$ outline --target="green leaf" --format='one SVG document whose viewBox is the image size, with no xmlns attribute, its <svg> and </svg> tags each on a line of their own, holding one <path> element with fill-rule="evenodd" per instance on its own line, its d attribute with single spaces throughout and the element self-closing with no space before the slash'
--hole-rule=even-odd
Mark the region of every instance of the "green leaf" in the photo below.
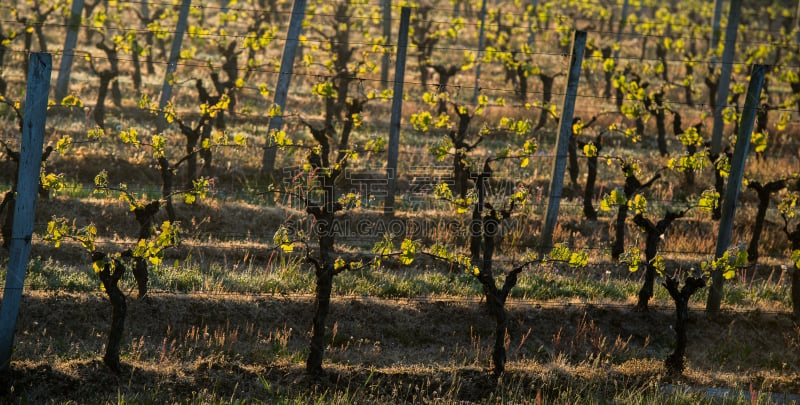
<svg viewBox="0 0 800 405">
<path fill-rule="evenodd" d="M 600 207 L 601 211 L 610 211 L 613 207 L 617 207 L 623 205 L 628 204 L 628 200 L 623 193 L 616 189 L 612 189 L 609 194 L 605 195 L 600 202 Z"/>
<path fill-rule="evenodd" d="M 336 98 L 338 94 L 331 82 L 321 82 L 323 83 L 318 83 L 313 86 L 312 90 L 312 94 L 316 95 L 322 98 Z"/>
<path fill-rule="evenodd" d="M 447 156 L 450 150 L 453 146 L 453 144 L 448 138 L 444 137 L 439 140 L 440 141 L 433 145 L 429 147 L 429 151 L 434 155 L 439 162 L 443 161 Z"/>
<path fill-rule="evenodd" d="M 637 247 L 632 247 L 621 254 L 620 258 L 620 262 L 628 264 L 628 268 L 630 272 L 634 272 L 638 271 L 641 260 L 641 250 Z"/>
<path fill-rule="evenodd" d="M 800 250 L 793 250 L 791 256 L 792 263 L 793 263 L 795 267 L 795 271 L 799 271 L 796 269 L 800 269 Z"/>
<path fill-rule="evenodd" d="M 133 145 L 139 147 L 140 143 L 138 139 L 138 132 L 135 128 L 131 128 L 126 131 L 122 131 L 118 134 L 120 139 L 123 143 Z"/>
<path fill-rule="evenodd" d="M 765 151 L 768 145 L 768 132 L 753 132 L 751 138 L 751 143 L 756 153 L 761 153 Z"/>
<path fill-rule="evenodd" d="M 246 139 L 244 134 L 238 133 L 236 135 L 235 133 L 233 140 L 235 145 L 240 146 L 246 146 Z"/>
<path fill-rule="evenodd" d="M 268 112 L 268 117 L 274 117 L 282 115 L 282 110 L 279 104 L 272 104 Z"/>
<path fill-rule="evenodd" d="M 521 188 L 513 194 L 509 200 L 513 202 L 519 204 L 525 203 L 527 200 L 527 190 L 523 188 Z"/>
<path fill-rule="evenodd" d="M 693 146 L 698 147 L 703 145 L 703 139 L 695 127 L 689 127 L 684 130 L 684 132 L 679 135 L 679 139 L 681 143 L 685 146 Z"/>
<path fill-rule="evenodd" d="M 574 252 L 570 253 L 570 255 L 568 263 L 570 267 L 586 267 L 588 264 L 588 253 L 582 251 L 580 252 Z"/>
<path fill-rule="evenodd" d="M 778 211 L 783 215 L 790 219 L 795 217 L 796 213 L 797 203 L 800 198 L 800 193 L 796 192 L 787 192 L 783 197 L 780 202 L 778 206 Z"/>
<path fill-rule="evenodd" d="M 154 157 L 158 158 L 164 156 L 165 150 L 166 140 L 163 136 L 159 135 L 153 135 L 151 138 L 151 146 L 153 150 Z"/>
<path fill-rule="evenodd" d="M 410 118 L 413 128 L 417 131 L 424 132 L 428 131 L 433 120 L 431 113 L 424 110 L 423 112 L 412 114 L 411 119 Z"/>
<path fill-rule="evenodd" d="M 96 273 L 102 272 L 108 262 L 104 258 L 100 260 L 94 261 L 92 264 L 93 271 Z"/>
<path fill-rule="evenodd" d="M 101 139 L 105 134 L 104 130 L 103 129 L 99 127 L 94 127 L 96 128 L 90 129 L 87 133 L 87 135 L 88 139 L 93 140 Z"/>
<path fill-rule="evenodd" d="M 637 194 L 627 202 L 629 209 L 633 210 L 635 214 L 642 214 L 646 213 L 647 205 L 647 201 L 645 197 L 641 194 Z"/>
<path fill-rule="evenodd" d="M 268 97 L 270 93 L 268 87 L 265 83 L 260 83 L 262 84 L 259 84 L 258 88 L 260 95 L 264 97 Z"/>
<path fill-rule="evenodd" d="M 372 249 L 373 252 L 381 256 L 387 256 L 391 254 L 394 250 L 394 245 L 391 238 L 391 234 L 385 233 L 383 238 L 374 245 Z"/>
<path fill-rule="evenodd" d="M 655 256 L 652 260 L 650 264 L 652 265 L 658 275 L 663 277 L 664 273 L 666 269 L 666 264 L 663 256 L 659 254 Z"/>
<path fill-rule="evenodd" d="M 584 155 L 588 157 L 593 157 L 597 156 L 597 148 L 594 144 L 590 143 L 585 145 L 584 144 L 583 151 Z"/>
<path fill-rule="evenodd" d="M 276 232 L 273 237 L 273 241 L 275 245 L 280 247 L 285 253 L 289 253 L 293 252 L 293 243 L 289 237 L 289 233 L 287 227 L 281 226 Z"/>
<path fill-rule="evenodd" d="M 359 194 L 351 192 L 343 195 L 339 197 L 338 202 L 344 207 L 350 208 L 353 207 L 361 207 L 361 199 Z"/>
<path fill-rule="evenodd" d="M 735 261 L 733 265 L 738 268 L 741 268 L 746 266 L 748 262 L 748 254 L 747 250 L 743 249 L 741 249 L 737 252 L 736 256 Z"/>
<path fill-rule="evenodd" d="M 334 262 L 334 270 L 338 270 L 343 268 L 347 265 L 346 264 L 345 260 L 340 257 L 337 257 Z"/>
<path fill-rule="evenodd" d="M 704 211 L 710 212 L 717 207 L 719 203 L 720 195 L 715 189 L 709 189 L 702 192 L 697 204 L 698 208 Z"/>
<path fill-rule="evenodd" d="M 61 106 L 70 107 L 77 107 L 81 108 L 85 105 L 84 104 L 77 96 L 73 95 L 68 95 L 62 99 L 61 102 Z"/>
<path fill-rule="evenodd" d="M 438 116 L 437 119 L 436 123 L 434 124 L 436 128 L 450 128 L 450 116 L 447 114 L 443 113 Z"/>
<path fill-rule="evenodd" d="M 571 254 L 569 248 L 562 244 L 555 244 L 548 256 L 551 261 L 569 262 Z"/>
<path fill-rule="evenodd" d="M 404 239 L 401 245 L 401 251 L 400 260 L 401 264 L 406 265 L 411 264 L 414 260 L 419 247 L 417 243 L 409 239 Z"/>
<path fill-rule="evenodd" d="M 68 135 L 63 135 L 58 141 L 55 148 L 59 154 L 64 155 L 68 153 L 72 149 L 73 139 Z"/>
<path fill-rule="evenodd" d="M 56 192 L 62 190 L 64 187 L 64 173 L 60 174 L 48 173 L 40 172 L 40 185 L 43 190 L 54 191 Z"/>
</svg>

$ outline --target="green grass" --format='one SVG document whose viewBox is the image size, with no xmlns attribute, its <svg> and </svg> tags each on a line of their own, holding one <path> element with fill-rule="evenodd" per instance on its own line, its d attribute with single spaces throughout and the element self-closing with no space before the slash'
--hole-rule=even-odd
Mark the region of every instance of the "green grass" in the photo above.
<svg viewBox="0 0 800 405">
<path fill-rule="evenodd" d="M 25 287 L 29 289 L 40 290 L 61 290 L 73 292 L 85 292 L 94 290 L 98 288 L 100 283 L 98 278 L 92 273 L 90 267 L 83 269 L 66 266 L 51 259 L 43 259 L 39 256 L 31 260 L 25 280 Z M 4 265 L 0 275 L 4 280 L 7 268 Z"/>
<path fill-rule="evenodd" d="M 185 261 L 167 261 L 150 272 L 149 287 L 152 291 L 233 293 L 256 294 L 313 294 L 315 286 L 314 274 L 301 257 L 277 256 L 268 266 L 258 265 L 251 262 L 230 266 L 214 261 L 208 262 L 191 257 Z M 482 299 L 482 287 L 476 278 L 465 273 L 434 267 L 418 269 L 411 266 L 401 269 L 380 267 L 342 273 L 334 278 L 334 295 L 371 296 L 381 298 L 459 297 Z M 638 273 L 608 274 L 600 279 L 574 273 L 585 270 L 560 270 L 548 267 L 537 267 L 522 273 L 515 288 L 511 292 L 511 298 L 540 301 L 571 300 L 614 302 L 626 302 L 635 299 L 641 286 Z M 26 288 L 36 290 L 62 290 L 68 292 L 99 291 L 100 283 L 89 266 L 66 265 L 55 260 L 36 257 L 31 261 L 26 279 Z M 791 308 L 790 287 L 785 281 L 780 285 L 767 281 L 757 281 L 752 284 L 736 280 L 725 283 L 723 304 L 735 308 L 758 308 L 787 311 Z M 657 285 L 653 304 L 672 306 L 672 301 L 665 289 Z M 702 306 L 707 296 L 707 288 L 701 290 L 692 297 L 692 303 Z M 121 283 L 123 291 L 132 291 L 135 287 L 134 277 L 125 277 Z M 504 276 L 498 275 L 498 285 L 503 282 Z M 0 277 L 4 277 L 6 269 L 1 268 Z"/>
</svg>

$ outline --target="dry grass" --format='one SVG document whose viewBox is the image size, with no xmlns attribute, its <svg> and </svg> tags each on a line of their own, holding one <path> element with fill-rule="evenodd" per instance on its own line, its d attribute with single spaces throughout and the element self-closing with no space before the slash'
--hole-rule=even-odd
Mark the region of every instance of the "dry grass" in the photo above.
<svg viewBox="0 0 800 405">
<path fill-rule="evenodd" d="M 187 294 L 157 294 L 145 300 L 129 300 L 129 313 L 122 355 L 126 367 L 121 375 L 111 374 L 98 359 L 108 324 L 103 315 L 111 311 L 101 294 L 30 293 L 24 297 L 13 364 L 14 394 L 4 399 L 32 403 L 75 401 L 82 404 L 112 401 L 140 402 L 269 400 L 324 395 L 372 402 L 465 401 L 492 402 L 502 397 L 514 402 L 539 395 L 551 402 L 566 392 L 591 392 L 594 398 L 618 398 L 630 391 L 647 390 L 655 384 L 719 387 L 800 394 L 800 330 L 782 315 L 751 313 L 727 313 L 710 318 L 695 310 L 690 327 L 687 377 L 669 381 L 660 362 L 671 350 L 674 335 L 668 327 L 674 315 L 669 311 L 657 310 L 644 314 L 613 306 L 553 303 L 532 306 L 510 302 L 511 333 L 507 344 L 510 362 L 505 376 L 496 384 L 486 371 L 491 353 L 492 321 L 480 303 L 454 300 L 383 300 L 371 298 L 333 299 L 332 315 L 336 322 L 329 331 L 325 378 L 319 381 L 309 380 L 303 371 L 311 303 L 310 298 L 270 296 Z M 765 328 L 785 333 L 764 333 Z"/>
</svg>

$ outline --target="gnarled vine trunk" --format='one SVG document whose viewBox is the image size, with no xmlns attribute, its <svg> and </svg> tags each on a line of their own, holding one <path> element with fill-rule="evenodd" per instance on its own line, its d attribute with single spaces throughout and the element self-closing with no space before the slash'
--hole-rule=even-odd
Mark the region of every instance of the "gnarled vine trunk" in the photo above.
<svg viewBox="0 0 800 405">
<path fill-rule="evenodd" d="M 9 248 L 12 236 L 13 224 L 15 205 L 15 188 L 11 188 L 13 189 L 4 194 L 4 198 L 0 207 L 0 215 L 3 211 L 7 212 L 2 225 L 2 234 L 3 240 L 2 247 L 7 249 Z"/>
<path fill-rule="evenodd" d="M 613 69 L 609 70 L 604 69 L 604 87 L 603 98 L 612 98 L 613 78 L 614 73 Z M 601 54 L 604 61 L 611 57 L 613 50 L 610 46 L 606 46 L 601 49 Z"/>
<path fill-rule="evenodd" d="M 793 314 L 796 321 L 800 322 L 800 266 L 799 268 L 795 262 L 791 278 L 792 282 L 791 291 L 791 296 L 793 308 Z M 792 251 L 799 250 L 800 248 L 800 225 L 797 226 L 794 231 L 788 231 L 788 222 L 784 230 L 792 246 Z"/>
<path fill-rule="evenodd" d="M 141 89 L 142 81 L 141 64 L 139 52 L 140 47 L 135 39 L 132 44 L 132 50 L 131 54 L 132 58 L 132 63 L 134 70 L 131 76 L 137 98 L 141 98 Z"/>
<path fill-rule="evenodd" d="M 627 203 L 619 205 L 615 229 L 615 240 L 612 246 L 612 257 L 616 262 L 624 251 L 625 227 L 628 211 Z M 650 180 L 643 184 L 638 180 L 630 166 L 624 163 L 622 168 L 626 175 L 625 185 L 623 190 L 626 200 L 629 200 L 640 191 L 649 187 L 662 176 L 659 174 L 654 175 Z"/>
<path fill-rule="evenodd" d="M 335 236 L 333 230 L 335 214 L 341 207 L 335 199 L 334 179 L 341 173 L 338 169 L 332 169 L 321 177 L 322 201 L 320 205 L 308 205 L 306 211 L 313 216 L 316 223 L 314 230 L 318 232 L 319 250 L 318 259 L 308 255 L 307 260 L 315 267 L 315 288 L 314 315 L 312 323 L 310 350 L 306 363 L 306 372 L 311 375 L 318 376 L 323 373 L 322 363 L 324 358 L 326 321 L 330 308 L 333 277 L 344 269 L 335 269 L 334 248 Z M 309 126 L 316 140 L 320 143 L 321 154 L 312 153 L 309 158 L 315 168 L 331 168 L 328 158 L 330 147 L 324 129 L 319 131 Z"/>
<path fill-rule="evenodd" d="M 661 92 L 654 95 L 654 104 L 655 102 L 654 115 L 656 120 L 657 134 L 657 143 L 660 155 L 663 157 L 668 155 L 668 152 L 666 138 L 666 125 L 665 121 L 666 117 L 663 97 L 665 93 Z"/>
<path fill-rule="evenodd" d="M 309 261 L 315 266 L 315 299 L 314 303 L 315 309 L 312 325 L 312 334 L 310 344 L 310 350 L 306 364 L 306 372 L 313 375 L 319 375 L 323 372 L 322 363 L 324 357 L 326 320 L 329 312 L 333 278 L 336 273 L 334 266 L 334 244 L 333 225 L 335 209 L 333 199 L 334 195 L 333 180 L 327 177 L 323 177 L 324 196 L 325 200 L 322 207 L 310 207 L 308 211 L 312 214 L 317 222 L 316 228 L 319 233 L 319 260 L 310 258 Z"/>
<path fill-rule="evenodd" d="M 98 90 L 98 94 L 93 116 L 95 123 L 101 128 L 105 128 L 104 120 L 105 116 L 105 101 L 107 97 L 110 81 L 117 75 L 110 72 L 100 72 L 100 82 Z"/>
<path fill-rule="evenodd" d="M 648 301 L 654 296 L 654 283 L 657 270 L 654 263 L 657 253 L 659 244 L 664 234 L 674 220 L 682 217 L 686 212 L 672 212 L 668 211 L 663 219 L 654 224 L 648 219 L 641 214 L 637 214 L 634 218 L 634 223 L 644 229 L 646 236 L 645 259 L 645 279 L 643 285 L 638 294 L 638 301 L 636 307 L 637 311 L 648 311 Z"/>
<path fill-rule="evenodd" d="M 543 128 L 548 118 L 550 112 L 547 106 L 552 101 L 552 92 L 554 81 L 556 75 L 547 75 L 541 72 L 538 76 L 542 84 L 542 106 L 537 124 L 533 131 Z"/>
<path fill-rule="evenodd" d="M 623 204 L 619 206 L 615 223 L 615 240 L 612 246 L 612 258 L 617 261 L 624 252 L 625 229 L 628 210 L 627 204 Z"/>
<path fill-rule="evenodd" d="M 333 265 L 325 263 L 320 266 L 316 271 L 316 289 L 314 305 L 315 309 L 312 325 L 312 335 L 310 343 L 310 350 L 306 364 L 306 370 L 309 374 L 318 375 L 323 372 L 322 365 L 325 346 L 325 340 L 326 320 L 330 307 L 330 299 L 332 290 L 333 274 Z"/>
<path fill-rule="evenodd" d="M 723 177 L 722 172 L 715 166 L 715 162 L 719 159 L 719 155 L 714 155 L 708 154 L 711 161 L 714 174 L 714 189 L 720 196 L 724 196 L 725 192 L 725 177 Z M 712 209 L 712 219 L 717 221 L 721 219 L 721 204 L 716 204 Z"/>
<path fill-rule="evenodd" d="M 597 220 L 597 213 L 593 206 L 592 201 L 594 197 L 598 166 L 598 156 L 602 148 L 602 133 L 595 137 L 594 145 L 596 149 L 596 153 L 587 157 L 587 174 L 586 183 L 584 187 L 583 200 L 583 212 L 587 219 L 594 221 Z"/>
<path fill-rule="evenodd" d="M 800 321 L 800 269 L 796 265 L 792 274 L 791 298 L 792 300 L 794 317 L 796 321 Z"/>
<path fill-rule="evenodd" d="M 118 283 L 125 271 L 124 265 L 120 261 L 114 260 L 106 263 L 103 269 L 98 274 L 112 305 L 112 314 L 111 325 L 105 354 L 103 358 L 104 363 L 112 370 L 118 373 L 121 371 L 120 354 L 120 346 L 124 331 L 124 325 L 127 308 L 125 296 L 119 287 Z M 102 257 L 96 256 L 98 260 L 102 260 Z"/>
<path fill-rule="evenodd" d="M 4 45 L 0 45 L 0 68 L 4 69 L 4 59 L 6 52 L 8 48 Z M 6 94 L 7 88 L 7 83 L 1 75 L 0 77 L 0 94 Z M 6 39 L 0 32 L 0 43 Z M 0 29 L 2 29 L 2 26 L 0 26 Z"/>
<path fill-rule="evenodd" d="M 507 218 L 510 214 L 510 210 L 498 212 L 489 205 L 484 203 L 485 183 L 491 175 L 491 170 L 487 161 L 482 172 L 477 176 L 476 185 L 478 196 L 478 200 L 474 206 L 469 230 L 470 238 L 470 251 L 473 265 L 477 265 L 479 270 L 476 277 L 483 287 L 484 294 L 489 312 L 495 321 L 495 332 L 492 359 L 495 377 L 499 377 L 504 373 L 506 360 L 505 340 L 507 333 L 507 316 L 505 305 L 510 290 L 516 285 L 518 275 L 526 265 L 523 265 L 512 269 L 507 276 L 502 288 L 497 287 L 493 274 L 493 255 L 495 248 L 495 238 L 499 235 L 500 225 L 500 217 Z M 490 211 L 482 216 L 484 206 L 488 207 Z"/>
<path fill-rule="evenodd" d="M 168 214 L 168 218 L 171 222 L 175 222 L 177 218 L 171 196 L 173 188 L 173 179 L 174 175 L 172 171 L 172 167 L 164 156 L 158 157 L 159 170 L 162 180 L 162 198 L 164 198 L 165 204 L 165 208 Z"/>
<path fill-rule="evenodd" d="M 573 133 L 570 137 L 568 145 L 568 171 L 569 177 L 573 192 L 571 198 L 576 198 L 580 193 L 580 186 L 578 182 L 579 170 L 578 164 L 577 149 L 577 141 Z"/>
<path fill-rule="evenodd" d="M 705 281 L 701 278 L 690 277 L 685 281 L 684 286 L 679 292 L 678 287 L 678 282 L 675 278 L 669 277 L 665 279 L 664 285 L 672 297 L 676 307 L 676 324 L 674 329 L 676 333 L 676 347 L 672 354 L 665 361 L 665 366 L 669 374 L 677 377 L 683 373 L 685 366 L 684 361 L 686 349 L 688 344 L 687 327 L 689 315 L 688 308 L 688 302 L 691 296 L 698 290 L 705 287 Z"/>
<path fill-rule="evenodd" d="M 596 155 L 587 158 L 587 175 L 583 198 L 583 212 L 586 218 L 593 221 L 597 220 L 597 213 L 593 206 L 592 202 L 594 195 L 595 186 L 597 175 L 598 159 Z"/>
<path fill-rule="evenodd" d="M 784 180 L 778 180 L 766 184 L 762 186 L 760 182 L 756 181 L 752 181 L 747 184 L 747 188 L 753 189 L 757 194 L 759 201 L 755 221 L 752 227 L 752 235 L 747 249 L 748 257 L 748 262 L 755 263 L 759 260 L 759 243 L 761 234 L 763 229 L 767 210 L 769 206 L 771 195 L 785 188 L 786 184 Z"/>
</svg>

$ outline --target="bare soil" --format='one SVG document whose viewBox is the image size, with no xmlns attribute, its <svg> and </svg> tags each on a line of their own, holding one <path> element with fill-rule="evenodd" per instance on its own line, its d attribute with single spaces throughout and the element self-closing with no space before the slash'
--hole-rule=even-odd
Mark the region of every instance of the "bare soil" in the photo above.
<svg viewBox="0 0 800 405">
<path fill-rule="evenodd" d="M 718 316 L 708 316 L 695 307 L 689 330 L 688 369 L 683 379 L 668 380 L 660 361 L 671 352 L 675 337 L 669 327 L 675 314 L 668 308 L 656 308 L 646 313 L 633 312 L 628 305 L 601 304 L 509 302 L 511 330 L 508 371 L 499 382 L 491 379 L 489 371 L 493 323 L 482 302 L 462 299 L 386 300 L 355 297 L 333 299 L 325 367 L 329 374 L 318 380 L 306 376 L 303 371 L 312 313 L 311 296 L 248 296 L 244 295 L 156 294 L 144 300 L 130 299 L 122 360 L 126 367 L 119 376 L 109 371 L 100 360 L 111 311 L 107 299 L 99 293 L 80 294 L 33 292 L 24 294 L 17 330 L 16 350 L 12 362 L 12 392 L 0 400 L 11 403 L 93 403 L 131 399 L 160 402 L 205 401 L 211 398 L 272 400 L 285 396 L 353 395 L 359 391 L 380 402 L 430 401 L 441 397 L 472 402 L 490 399 L 513 386 L 515 394 L 529 397 L 557 395 L 553 387 L 595 387 L 595 394 L 612 398 L 622 390 L 637 388 L 660 381 L 678 385 L 728 387 L 800 394 L 800 328 L 784 314 L 723 312 Z"/>
</svg>

